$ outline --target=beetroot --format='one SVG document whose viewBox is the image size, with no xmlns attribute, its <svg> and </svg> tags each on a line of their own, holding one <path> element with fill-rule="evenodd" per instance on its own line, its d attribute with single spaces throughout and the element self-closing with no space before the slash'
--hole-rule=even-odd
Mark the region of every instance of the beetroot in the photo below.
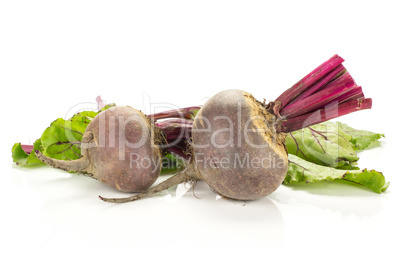
<svg viewBox="0 0 402 268">
<path fill-rule="evenodd" d="M 241 200 L 253 200 L 266 196 L 279 187 L 287 173 L 288 163 L 286 150 L 284 144 L 285 135 L 277 134 L 274 125 L 275 117 L 268 113 L 263 104 L 256 101 L 251 94 L 240 90 L 226 90 L 215 95 L 204 105 L 195 119 L 193 127 L 193 145 L 195 166 L 200 175 L 200 179 L 204 180 L 213 190 L 226 197 Z"/>
<path fill-rule="evenodd" d="M 162 137 L 159 128 L 155 127 L 152 121 L 139 111 L 127 106 L 117 106 L 108 109 L 100 113 L 90 122 L 85 131 L 81 144 L 81 149 L 82 157 L 76 160 L 68 161 L 58 160 L 47 157 L 40 152 L 36 150 L 37 157 L 45 163 L 51 166 L 64 170 L 85 173 L 106 184 L 121 191 L 128 192 L 137 192 L 146 189 L 156 180 L 160 173 L 162 167 L 161 162 L 162 151 L 160 147 Z"/>
<path fill-rule="evenodd" d="M 342 65 L 343 59 L 335 55 L 282 94 L 274 101 L 266 105 L 254 99 L 249 93 L 239 90 L 226 90 L 215 95 L 201 108 L 194 120 L 192 131 L 192 156 L 186 169 L 160 184 L 141 193 L 127 198 L 108 198 L 100 197 L 103 201 L 114 202 L 128 202 L 152 195 L 179 183 L 191 180 L 203 180 L 215 191 L 225 197 L 240 200 L 254 200 L 265 196 L 276 190 L 286 177 L 288 166 L 287 153 L 284 144 L 284 139 L 287 133 L 296 130 L 356 111 L 371 108 L 371 99 L 364 98 L 361 87 L 357 86 L 352 78 Z"/>
</svg>

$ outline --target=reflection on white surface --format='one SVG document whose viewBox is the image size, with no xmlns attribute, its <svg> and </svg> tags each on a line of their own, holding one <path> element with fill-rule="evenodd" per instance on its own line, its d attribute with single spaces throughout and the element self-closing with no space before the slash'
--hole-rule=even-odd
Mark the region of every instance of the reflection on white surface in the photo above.
<svg viewBox="0 0 402 268">
<path fill-rule="evenodd" d="M 282 215 L 276 205 L 268 198 L 250 202 L 234 201 L 219 197 L 203 182 L 199 182 L 193 189 L 192 185 L 184 184 L 173 187 L 161 193 L 157 196 L 125 204 L 111 204 L 102 202 L 96 197 L 100 194 L 107 196 L 125 196 L 129 194 L 118 192 L 89 177 L 71 174 L 50 168 L 41 168 L 27 172 L 19 168 L 14 168 L 12 177 L 15 182 L 21 185 L 27 185 L 42 201 L 41 213 L 43 222 L 49 227 L 49 231 L 41 244 L 43 248 L 53 247 L 72 239 L 80 241 L 81 245 L 97 245 L 106 243 L 110 246 L 123 247 L 132 246 L 134 240 L 136 245 L 144 247 L 164 247 L 170 245 L 183 246 L 187 243 L 191 243 L 193 247 L 202 247 L 206 246 L 219 247 L 261 246 L 266 247 L 276 247 L 281 246 L 284 232 Z"/>
</svg>

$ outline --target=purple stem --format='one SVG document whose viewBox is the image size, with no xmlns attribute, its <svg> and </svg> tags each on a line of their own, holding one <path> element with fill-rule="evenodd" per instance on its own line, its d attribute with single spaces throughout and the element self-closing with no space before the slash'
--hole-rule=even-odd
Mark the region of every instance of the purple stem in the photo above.
<svg viewBox="0 0 402 268">
<path fill-rule="evenodd" d="M 160 121 L 156 122 L 155 125 L 160 128 L 165 129 L 163 128 L 174 127 L 179 127 L 192 126 L 193 122 L 192 120 L 182 119 L 167 119 L 169 120 Z"/>
<path fill-rule="evenodd" d="M 276 126 L 278 131 L 288 133 L 297 130 L 335 118 L 354 112 L 366 109 L 370 109 L 372 106 L 372 99 L 368 98 L 369 99 L 353 99 L 339 104 L 336 102 L 332 102 L 331 104 L 324 108 L 286 120 L 279 121 Z"/>
<path fill-rule="evenodd" d="M 104 109 L 105 105 L 105 104 L 101 97 L 102 96 L 97 96 L 96 99 L 97 104 L 99 112 L 103 107 Z"/>
<path fill-rule="evenodd" d="M 359 99 L 364 98 L 364 93 L 363 95 L 362 87 L 358 86 L 356 86 L 350 91 L 346 93 L 338 98 L 334 100 L 333 101 L 333 102 L 337 101 L 338 103 L 342 103 L 347 101 L 355 99 Z M 322 106 L 321 108 L 323 108 Z"/>
<path fill-rule="evenodd" d="M 300 94 L 290 102 L 287 106 L 289 106 L 315 93 L 315 92 L 320 90 L 329 83 L 340 76 L 346 72 L 346 71 L 345 67 L 341 64 L 317 82 L 305 91 Z"/>
<path fill-rule="evenodd" d="M 189 107 L 172 110 L 162 112 L 148 115 L 148 116 L 156 121 L 161 119 L 174 118 L 189 119 L 193 119 L 196 114 L 201 108 L 201 106 L 191 106 L 193 107 Z"/>
<path fill-rule="evenodd" d="M 170 141 L 177 139 L 181 139 L 185 138 L 187 139 L 191 138 L 191 125 L 190 127 L 173 129 L 169 130 L 164 130 L 166 137 L 167 140 Z M 167 142 L 170 143 L 172 142 Z"/>
<path fill-rule="evenodd" d="M 26 154 L 30 154 L 31 153 L 33 149 L 33 145 L 21 145 L 22 148 Z"/>
<path fill-rule="evenodd" d="M 187 139 L 191 137 L 191 134 L 192 124 L 171 123 L 170 120 L 169 120 L 161 122 L 157 122 L 156 125 L 157 126 L 165 133 L 167 141 L 172 140 L 179 138 L 187 138 Z"/>
<path fill-rule="evenodd" d="M 279 113 L 285 118 L 291 118 L 307 113 L 314 111 L 327 104 L 351 90 L 355 87 L 354 79 L 347 73 L 346 73 L 340 77 L 336 79 L 337 82 L 330 83 L 329 86 L 314 94 L 291 105 L 284 107 Z"/>
<path fill-rule="evenodd" d="M 311 86 L 340 65 L 344 60 L 337 55 L 335 55 L 319 66 L 290 88 L 281 94 L 276 100 L 281 103 L 281 107 L 285 107 L 290 101 L 306 90 Z"/>
</svg>

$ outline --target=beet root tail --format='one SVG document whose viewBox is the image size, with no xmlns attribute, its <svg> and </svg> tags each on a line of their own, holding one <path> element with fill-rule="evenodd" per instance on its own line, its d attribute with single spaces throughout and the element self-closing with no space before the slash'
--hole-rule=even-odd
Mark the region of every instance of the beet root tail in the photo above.
<svg viewBox="0 0 402 268">
<path fill-rule="evenodd" d="M 80 172 L 84 171 L 87 169 L 89 162 L 86 156 L 75 160 L 65 161 L 67 160 L 60 160 L 51 158 L 44 155 L 39 151 L 35 149 L 35 153 L 37 157 L 37 158 L 46 164 L 55 168 L 56 168 L 67 171 Z"/>
</svg>

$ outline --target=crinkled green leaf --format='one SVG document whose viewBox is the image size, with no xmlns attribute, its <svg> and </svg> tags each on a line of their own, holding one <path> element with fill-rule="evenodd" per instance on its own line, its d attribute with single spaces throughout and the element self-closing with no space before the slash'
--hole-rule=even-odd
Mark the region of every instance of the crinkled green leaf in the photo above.
<svg viewBox="0 0 402 268">
<path fill-rule="evenodd" d="M 64 120 L 63 118 L 59 118 L 52 122 L 50 126 L 43 133 L 40 139 L 42 144 L 43 153 L 48 156 L 56 159 L 67 160 L 73 160 L 81 157 L 80 143 L 86 128 L 99 112 L 89 111 L 84 111 L 74 115 L 73 117 L 68 120 Z M 107 105 L 106 109 L 114 105 Z"/>
<path fill-rule="evenodd" d="M 196 115 L 197 115 L 200 110 L 200 108 L 194 108 L 189 110 L 187 115 L 192 119 L 194 119 Z"/>
<path fill-rule="evenodd" d="M 38 150 L 48 156 L 56 159 L 67 160 L 78 159 L 81 155 L 80 142 L 87 126 L 99 112 L 91 111 L 83 111 L 72 116 L 70 119 L 66 120 L 62 118 L 59 118 L 52 122 L 50 126 L 46 128 L 42 135 L 34 144 L 34 150 Z M 29 154 L 25 153 L 20 143 L 15 143 L 12 149 L 12 153 L 13 161 L 19 165 L 38 164 L 43 164 L 33 153 Z M 111 107 L 115 106 L 115 104 L 110 104 L 101 109 L 101 112 Z"/>
<path fill-rule="evenodd" d="M 386 182 L 383 173 L 372 170 L 368 171 L 367 169 L 361 170 L 342 170 L 315 164 L 304 160 L 294 155 L 289 155 L 289 166 L 288 173 L 284 181 L 284 184 L 305 183 L 313 183 L 323 181 L 329 181 L 342 180 L 355 183 L 368 188 L 377 193 L 380 193 L 385 191 L 389 185 L 389 182 Z"/>
<path fill-rule="evenodd" d="M 35 154 L 27 154 L 23 149 L 21 145 L 21 143 L 15 143 L 13 147 L 12 148 L 12 154 L 13 162 L 14 162 L 18 165 L 44 165 L 44 163 L 43 162 L 36 158 Z M 35 141 L 33 148 L 33 150 L 41 150 L 40 143 L 41 143 L 39 139 Z"/>
<path fill-rule="evenodd" d="M 363 150 L 368 148 L 371 147 L 379 146 L 380 144 L 378 140 L 383 137 L 385 137 L 384 134 L 381 134 L 373 132 L 362 130 L 357 130 L 345 124 L 338 122 L 337 124 L 339 125 L 341 129 L 351 137 L 350 142 L 354 150 Z"/>
<path fill-rule="evenodd" d="M 28 160 L 28 155 L 22 148 L 21 143 L 15 143 L 12 148 L 12 154 L 13 162 L 17 163 L 18 164 L 26 164 L 27 158 Z"/>
<path fill-rule="evenodd" d="M 351 140 L 351 136 L 343 131 L 343 130 L 337 123 L 325 122 L 292 132 L 287 135 L 285 143 L 289 154 L 292 154 L 311 162 L 321 165 L 345 169 L 353 169 L 356 162 L 359 159 L 350 141 Z"/>
<path fill-rule="evenodd" d="M 84 111 L 79 113 L 78 113 L 74 115 L 68 120 L 75 122 L 81 122 L 87 124 L 89 124 L 95 117 L 99 112 L 89 111 Z"/>
<path fill-rule="evenodd" d="M 66 120 L 59 118 L 52 122 L 50 126 L 43 133 L 41 137 L 41 141 L 44 154 L 55 159 L 68 160 L 73 160 L 81 157 L 80 143 L 86 128 L 99 112 L 89 111 L 84 111 L 79 113 L 78 113 L 68 120 Z M 107 105 L 102 109 L 106 109 L 115 106 L 113 105 Z"/>
<path fill-rule="evenodd" d="M 100 109 L 100 113 L 101 112 L 117 105 L 114 103 L 110 103 L 112 104 L 108 104 L 104 106 L 104 107 Z"/>
<path fill-rule="evenodd" d="M 42 143 L 43 153 L 48 156 L 57 159 L 66 160 L 70 160 L 77 159 L 81 157 L 80 150 L 80 142 L 86 127 L 88 124 L 81 121 L 66 120 L 59 118 L 54 121 L 51 124 L 43 133 L 40 139 Z"/>
<path fill-rule="evenodd" d="M 27 164 L 35 164 L 45 165 L 42 161 L 37 158 L 35 154 L 32 153 L 28 155 Z M 43 151 L 42 146 L 41 140 L 39 139 L 38 139 L 34 142 L 33 147 L 34 152 L 36 150 Z"/>
</svg>

